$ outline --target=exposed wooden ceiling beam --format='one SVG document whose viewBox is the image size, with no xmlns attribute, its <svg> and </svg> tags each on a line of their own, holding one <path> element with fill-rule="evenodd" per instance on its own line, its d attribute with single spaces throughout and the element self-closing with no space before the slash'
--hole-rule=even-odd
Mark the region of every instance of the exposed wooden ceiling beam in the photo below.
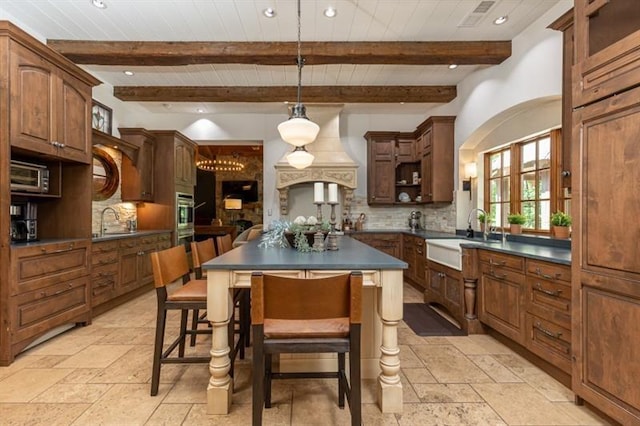
<svg viewBox="0 0 640 426">
<path fill-rule="evenodd" d="M 221 64 L 226 63 L 268 65 L 295 65 L 296 51 L 296 42 L 198 42 L 106 41 L 52 40 L 47 41 L 49 46 L 56 50 L 77 64 L 163 66 L 199 64 Z M 488 65 L 501 63 L 511 55 L 511 41 L 454 41 L 432 42 L 326 42 L 302 42 L 302 55 L 307 65 L 334 64 L 389 64 L 412 65 L 436 65 L 449 64 L 470 65 L 479 64 Z"/>
<path fill-rule="evenodd" d="M 267 102 L 296 101 L 297 86 L 226 87 L 195 86 L 115 86 L 114 91 L 114 96 L 124 101 L 186 102 Z M 302 96 L 304 103 L 397 103 L 401 102 L 412 103 L 448 103 L 456 97 L 456 86 L 303 86 Z"/>
</svg>

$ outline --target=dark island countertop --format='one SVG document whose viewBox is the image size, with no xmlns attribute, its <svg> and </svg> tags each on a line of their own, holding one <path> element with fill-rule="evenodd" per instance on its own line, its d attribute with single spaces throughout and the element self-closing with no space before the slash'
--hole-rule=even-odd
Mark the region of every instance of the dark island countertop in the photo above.
<svg viewBox="0 0 640 426">
<path fill-rule="evenodd" d="M 345 236 L 338 236 L 338 251 L 311 252 L 303 253 L 291 248 L 258 248 L 259 238 L 206 262 L 202 265 L 202 269 L 250 270 L 299 269 L 336 270 L 407 269 L 407 263 L 373 248 L 352 238 Z"/>
</svg>

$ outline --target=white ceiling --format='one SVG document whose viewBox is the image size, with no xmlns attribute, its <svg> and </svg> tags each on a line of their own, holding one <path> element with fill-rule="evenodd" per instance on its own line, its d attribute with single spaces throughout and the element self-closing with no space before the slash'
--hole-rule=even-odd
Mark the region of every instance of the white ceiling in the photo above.
<svg viewBox="0 0 640 426">
<path fill-rule="evenodd" d="M 0 0 L 0 18 L 10 20 L 45 39 L 141 41 L 295 41 L 297 36 L 296 0 L 104 0 L 108 8 L 101 10 L 93 6 L 90 0 Z M 481 2 L 481 0 L 302 0 L 302 41 L 431 41 L 510 40 L 560 0 L 498 0 L 474 27 L 459 26 Z M 133 77 L 124 76 L 124 66 L 83 66 L 103 81 L 115 86 L 183 85 L 188 86 L 258 86 L 297 85 L 297 75 L 294 57 L 291 66 L 267 66 L 232 64 L 195 65 L 173 67 L 125 67 L 135 72 Z M 304 85 L 455 85 L 480 66 L 462 66 L 450 71 L 446 66 L 358 65 L 343 64 L 304 66 L 302 98 L 304 103 Z M 151 111 L 174 112 L 194 112 L 199 107 L 210 113 L 235 112 L 268 112 L 280 100 L 274 100 L 274 104 L 192 103 L 173 103 L 168 107 L 162 103 L 143 103 Z M 373 112 L 389 110 L 389 104 L 360 104 L 344 106 L 354 112 Z M 394 112 L 414 113 L 426 110 L 427 104 L 393 105 Z M 337 8 L 337 16 L 329 20 L 322 12 L 328 5 Z M 508 22 L 498 27 L 491 22 L 500 15 L 509 15 Z M 266 18 L 261 12 L 268 7 L 275 8 L 276 18 Z"/>
</svg>

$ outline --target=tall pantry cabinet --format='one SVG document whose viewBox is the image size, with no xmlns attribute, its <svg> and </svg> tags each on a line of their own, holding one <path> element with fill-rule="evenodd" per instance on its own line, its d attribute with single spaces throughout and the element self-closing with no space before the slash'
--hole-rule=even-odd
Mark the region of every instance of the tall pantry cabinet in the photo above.
<svg viewBox="0 0 640 426">
<path fill-rule="evenodd" d="M 640 195 L 638 191 L 640 179 L 640 10 L 635 0 L 576 0 L 574 10 L 576 62 L 572 69 L 573 135 L 573 206 L 574 225 L 572 239 L 572 344 L 574 351 L 572 378 L 573 392 L 622 424 L 640 424 L 640 360 L 640 232 Z"/>
<path fill-rule="evenodd" d="M 91 318 L 90 288 L 91 244 L 91 193 L 92 163 L 90 118 L 93 87 L 100 82 L 8 21 L 0 21 L 0 365 L 10 364 L 19 352 L 46 333 L 61 325 L 90 322 Z M 11 188 L 10 165 L 12 160 L 34 163 L 50 171 L 48 192 L 30 192 Z M 23 206 L 37 206 L 37 241 L 12 243 L 10 205 Z"/>
</svg>

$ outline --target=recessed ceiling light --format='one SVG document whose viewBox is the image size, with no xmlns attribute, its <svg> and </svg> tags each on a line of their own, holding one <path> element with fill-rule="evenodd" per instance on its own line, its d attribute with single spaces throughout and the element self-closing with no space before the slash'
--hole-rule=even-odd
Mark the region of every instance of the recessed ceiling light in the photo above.
<svg viewBox="0 0 640 426">
<path fill-rule="evenodd" d="M 124 74 L 128 76 L 133 76 L 134 74 L 134 72 L 129 70 L 127 70 L 123 71 Z"/>
<path fill-rule="evenodd" d="M 197 108 L 196 111 L 198 113 L 203 113 L 206 111 L 202 108 Z"/>
<path fill-rule="evenodd" d="M 454 69 L 458 67 L 458 65 L 456 64 L 451 64 L 447 67 L 450 69 Z"/>
<path fill-rule="evenodd" d="M 499 25 L 503 24 L 508 21 L 508 17 L 506 14 L 495 19 L 493 22 L 495 25 Z"/>
<path fill-rule="evenodd" d="M 324 15 L 329 18 L 332 18 L 336 16 L 337 15 L 337 11 L 336 9 L 332 7 L 328 7 L 328 8 L 324 10 Z"/>
<path fill-rule="evenodd" d="M 276 11 L 272 8 L 270 7 L 263 10 L 263 13 L 265 17 L 272 18 L 276 16 Z"/>
<path fill-rule="evenodd" d="M 166 109 L 170 109 L 172 108 L 172 104 L 168 103 L 163 103 L 162 106 Z"/>
<path fill-rule="evenodd" d="M 106 3 L 102 0 L 90 0 L 91 4 L 96 7 L 100 9 L 106 9 L 107 7 Z"/>
</svg>

